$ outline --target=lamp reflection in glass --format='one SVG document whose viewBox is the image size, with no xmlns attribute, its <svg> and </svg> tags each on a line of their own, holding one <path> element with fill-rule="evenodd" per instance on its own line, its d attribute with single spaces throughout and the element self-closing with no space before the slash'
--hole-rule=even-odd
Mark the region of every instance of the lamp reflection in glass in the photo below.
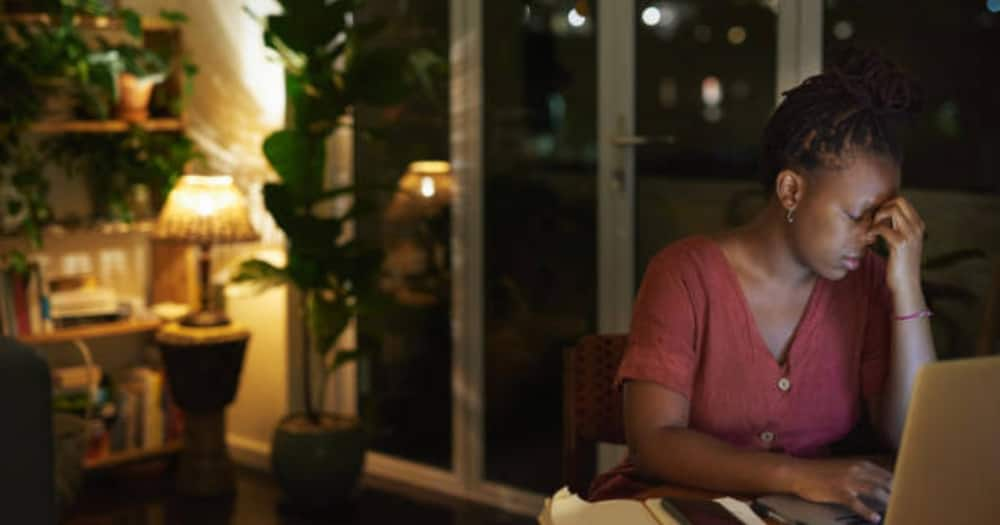
<svg viewBox="0 0 1000 525">
<path fill-rule="evenodd" d="M 402 202 L 391 205 L 390 214 L 403 215 L 407 213 L 430 214 L 437 212 L 441 207 L 450 205 L 454 190 L 454 185 L 450 163 L 446 161 L 434 160 L 424 160 L 410 163 L 405 174 L 400 178 L 399 187 L 402 193 L 399 197 Z"/>
<path fill-rule="evenodd" d="M 383 227 L 383 240 L 386 257 L 383 264 L 382 291 L 393 296 L 399 304 L 427 306 L 444 302 L 449 292 L 450 260 L 448 249 L 450 233 L 450 205 L 456 188 L 449 161 L 425 160 L 410 163 L 398 184 L 399 190 L 385 211 Z"/>
<path fill-rule="evenodd" d="M 231 177 L 222 175 L 186 175 L 181 177 L 177 184 L 170 193 L 157 221 L 155 232 L 156 238 L 199 244 L 199 256 L 200 309 L 182 319 L 181 324 L 188 326 L 221 326 L 229 323 L 229 319 L 212 304 L 210 282 L 210 248 L 213 243 L 229 243 L 254 241 L 260 239 L 250 223 L 246 200 L 236 187 Z"/>
</svg>

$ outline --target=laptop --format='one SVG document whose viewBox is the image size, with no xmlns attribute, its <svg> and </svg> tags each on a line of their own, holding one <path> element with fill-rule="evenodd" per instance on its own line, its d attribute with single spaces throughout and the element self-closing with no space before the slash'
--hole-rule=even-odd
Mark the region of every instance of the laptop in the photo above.
<svg viewBox="0 0 1000 525">
<path fill-rule="evenodd" d="M 938 362 L 926 365 L 919 371 L 915 382 L 894 472 L 892 492 L 882 522 L 886 525 L 920 525 L 924 524 L 979 525 L 1000 523 L 1000 355 Z M 868 523 L 843 506 L 811 503 L 791 496 L 775 495 L 757 499 L 787 518 L 812 525 L 842 525 L 846 523 Z"/>
</svg>

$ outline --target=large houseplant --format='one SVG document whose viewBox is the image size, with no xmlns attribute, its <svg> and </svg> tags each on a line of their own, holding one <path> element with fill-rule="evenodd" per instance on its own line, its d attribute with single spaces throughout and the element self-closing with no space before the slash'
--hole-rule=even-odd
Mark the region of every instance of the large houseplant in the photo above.
<svg viewBox="0 0 1000 525">
<path fill-rule="evenodd" d="M 350 222 L 366 209 L 372 188 L 358 184 L 333 188 L 323 186 L 328 166 L 326 142 L 355 106 L 392 106 L 400 103 L 419 86 L 428 86 L 428 70 L 441 62 L 428 51 L 391 47 L 378 40 L 384 22 L 363 19 L 362 0 L 340 0 L 336 2 L 282 0 L 283 13 L 258 19 L 265 26 L 264 40 L 284 65 L 287 110 L 286 127 L 267 136 L 262 150 L 281 181 L 264 185 L 265 206 L 287 238 L 287 264 L 280 268 L 258 259 L 243 263 L 234 280 L 268 286 L 288 283 L 299 291 L 306 333 L 303 379 L 305 411 L 291 414 L 278 423 L 272 449 L 272 468 L 290 502 L 299 507 L 325 507 L 348 498 L 357 486 L 365 451 L 363 427 L 358 419 L 325 412 L 314 401 L 310 352 L 317 352 L 326 373 L 360 356 L 362 348 L 336 348 L 336 343 L 355 315 L 377 309 L 379 295 L 376 284 L 381 258 L 379 250 L 344 236 Z"/>
</svg>

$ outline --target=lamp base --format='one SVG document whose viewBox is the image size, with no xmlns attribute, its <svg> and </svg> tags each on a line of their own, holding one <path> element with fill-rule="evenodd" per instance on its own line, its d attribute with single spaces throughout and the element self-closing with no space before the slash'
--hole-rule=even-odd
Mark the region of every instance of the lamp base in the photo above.
<svg viewBox="0 0 1000 525">
<path fill-rule="evenodd" d="M 180 320 L 180 324 L 184 326 L 195 327 L 215 327 L 230 324 L 230 320 L 223 312 L 202 310 L 185 316 Z"/>
</svg>

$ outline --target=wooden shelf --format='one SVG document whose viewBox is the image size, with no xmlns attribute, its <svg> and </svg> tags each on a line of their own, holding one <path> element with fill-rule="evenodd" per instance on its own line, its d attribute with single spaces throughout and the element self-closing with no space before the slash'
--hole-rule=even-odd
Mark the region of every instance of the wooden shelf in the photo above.
<svg viewBox="0 0 1000 525">
<path fill-rule="evenodd" d="M 183 442 L 178 440 L 166 443 L 163 447 L 151 449 L 141 449 L 131 450 L 113 453 L 108 456 L 97 459 L 86 459 L 84 462 L 84 469 L 89 470 L 103 469 L 115 467 L 128 463 L 168 456 L 178 453 L 183 447 Z"/>
<path fill-rule="evenodd" d="M 37 133 L 114 133 L 127 131 L 132 125 L 136 125 L 148 131 L 181 131 L 184 127 L 184 121 L 179 118 L 157 118 L 135 123 L 121 120 L 82 120 L 60 121 L 43 121 L 32 124 L 31 131 Z"/>
<path fill-rule="evenodd" d="M 155 331 L 161 326 L 162 322 L 156 318 L 151 320 L 129 320 L 87 325 L 76 327 L 60 329 L 51 332 L 19 336 L 18 340 L 27 344 L 45 344 L 70 342 L 81 339 L 89 339 L 132 334 Z"/>
<path fill-rule="evenodd" d="M 103 30 L 123 30 L 124 26 L 121 20 L 114 19 L 104 16 L 74 16 L 74 25 L 81 28 Z M 0 23 L 14 23 L 33 24 L 52 25 L 53 19 L 48 13 L 20 13 L 0 15 Z M 144 31 L 170 31 L 177 30 L 177 24 L 159 17 L 150 17 L 142 16 L 141 21 L 141 26 Z M 54 22 L 59 22 L 58 16 Z"/>
</svg>

